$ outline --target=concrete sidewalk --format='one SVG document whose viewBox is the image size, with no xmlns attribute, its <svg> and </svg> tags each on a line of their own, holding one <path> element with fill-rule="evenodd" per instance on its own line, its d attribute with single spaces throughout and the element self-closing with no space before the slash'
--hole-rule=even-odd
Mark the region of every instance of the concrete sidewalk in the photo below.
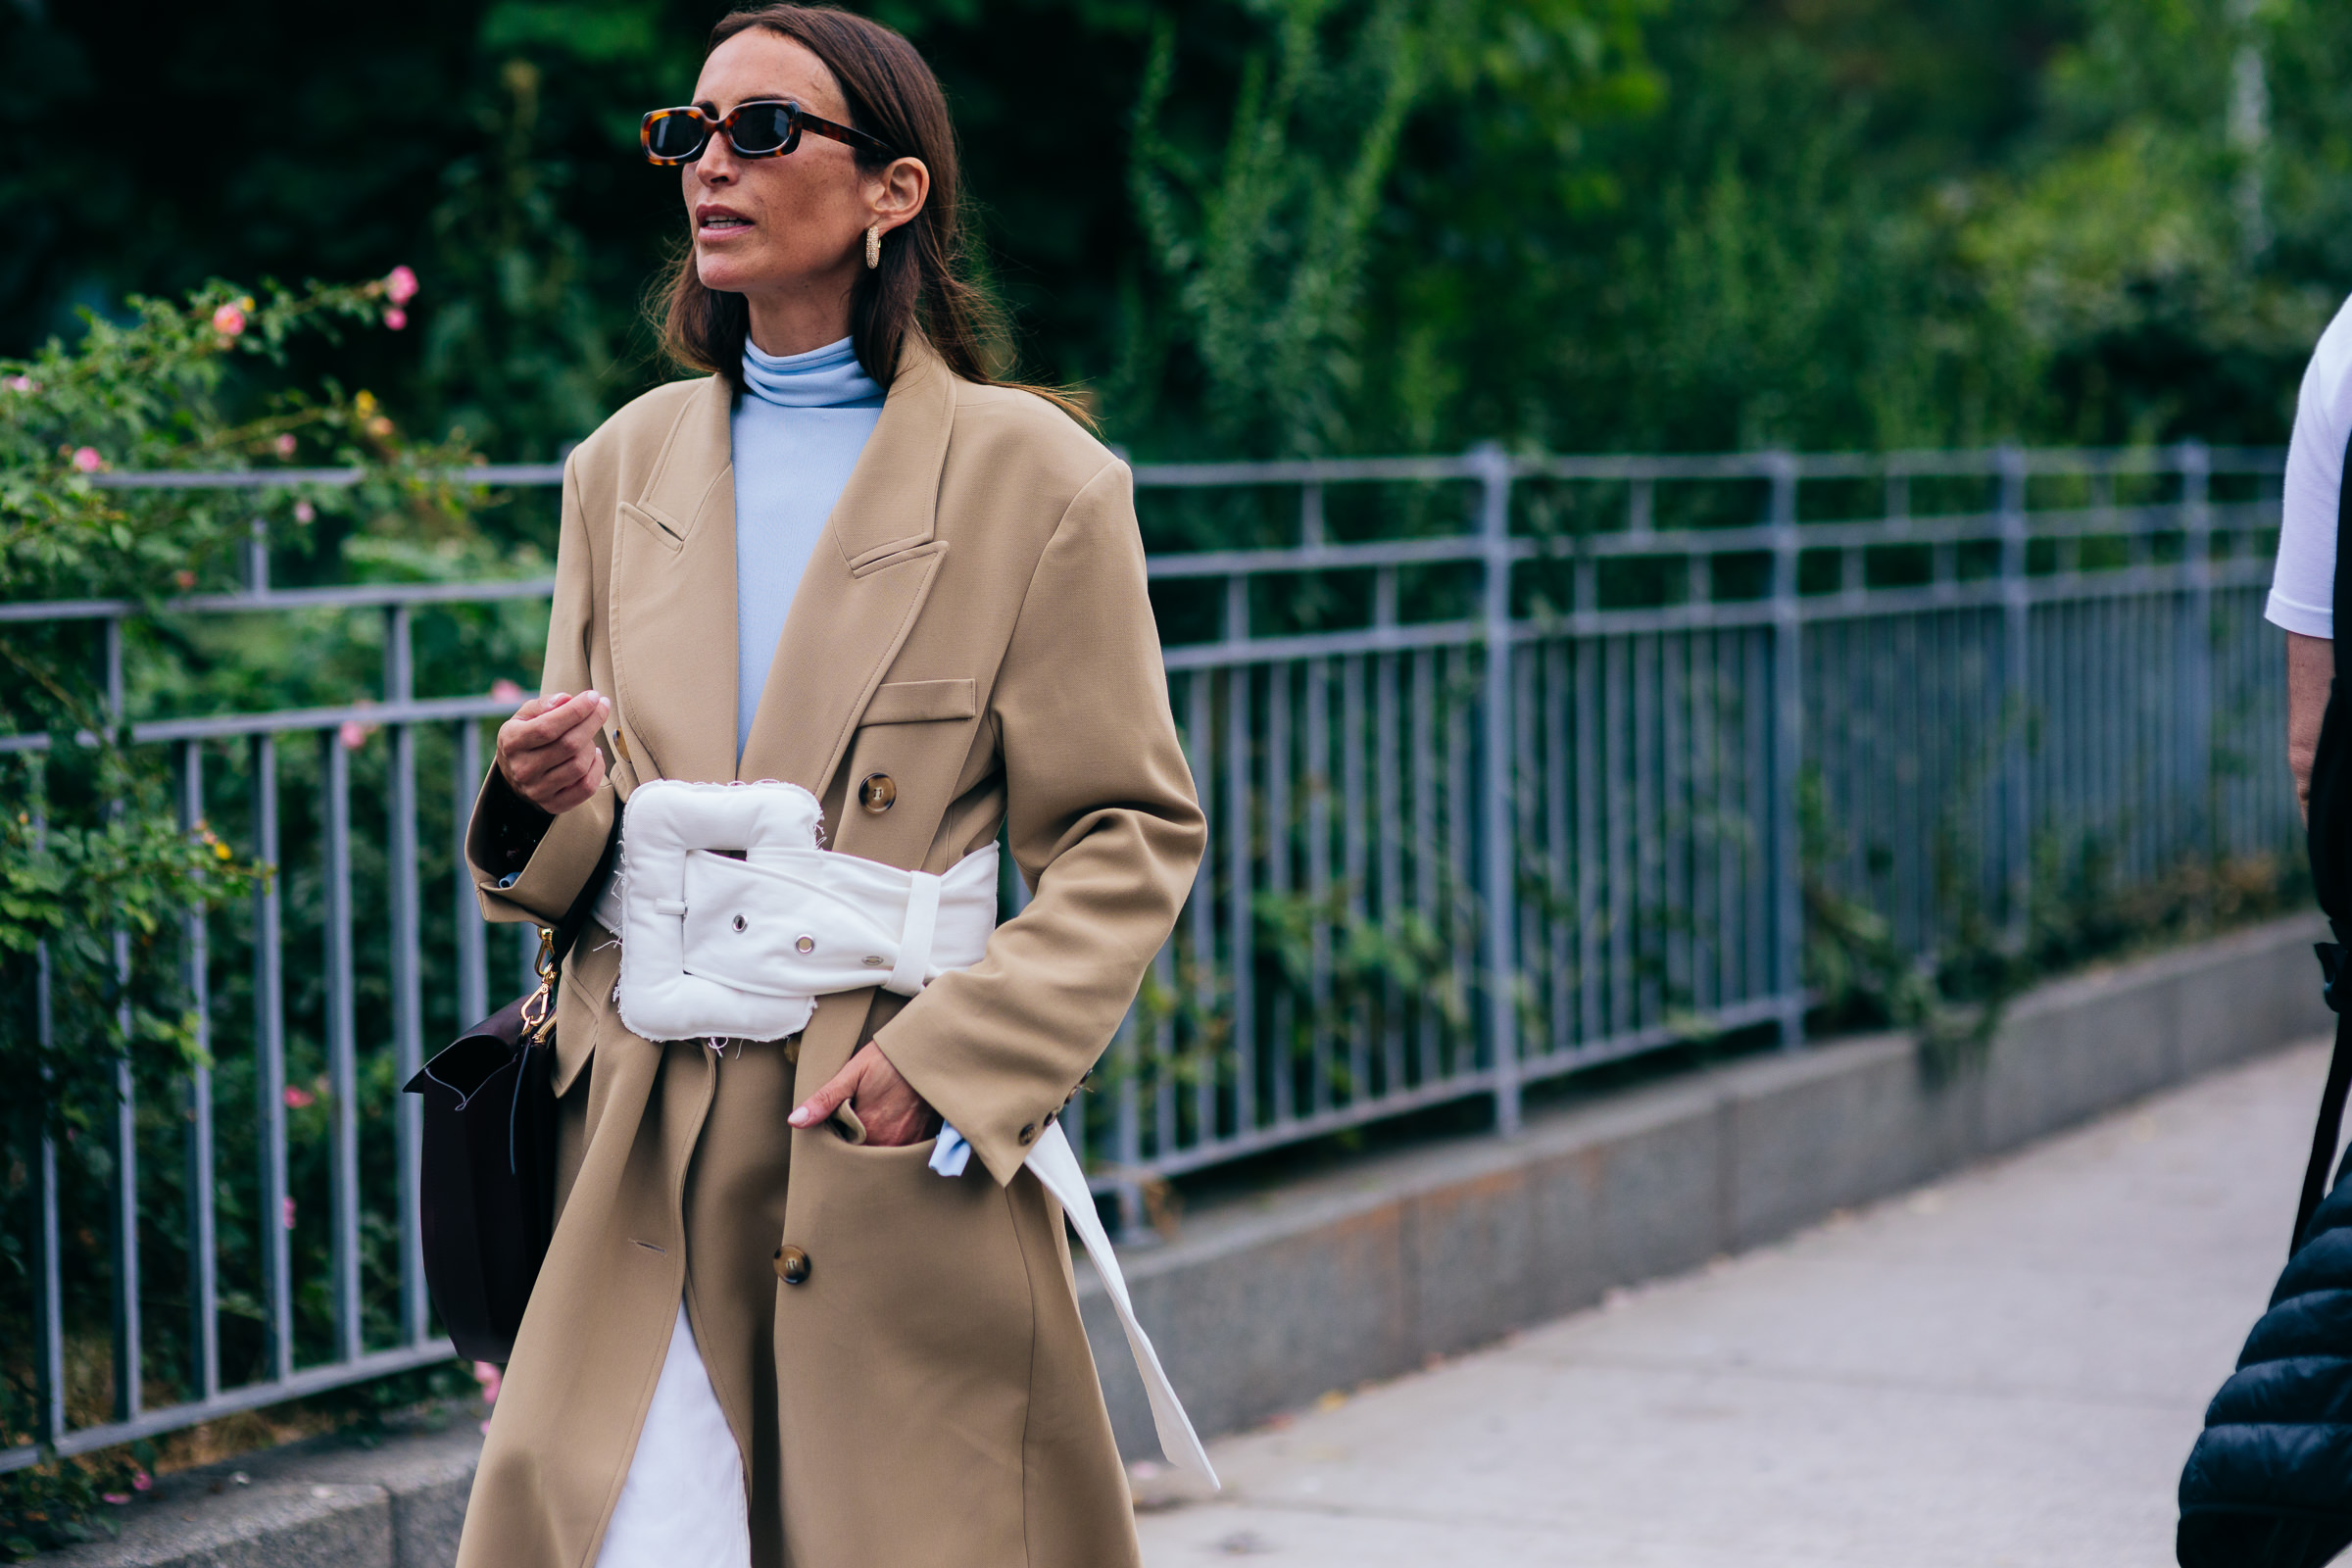
<svg viewBox="0 0 2352 1568">
<path fill-rule="evenodd" d="M 2327 1059 L 2317 1043 L 2175 1091 L 2067 1136 L 1684 1278 L 1662 1282 L 1415 1376 L 1322 1403 L 1283 1425 L 1211 1445 L 1227 1489 L 1222 1498 L 1151 1512 L 1140 1519 L 1149 1568 L 1248 1556 L 1292 1565 L 1571 1564 L 1612 1568 L 2148 1568 L 2172 1562 L 2173 1495 L 2182 1458 L 2278 1270 Z"/>
</svg>

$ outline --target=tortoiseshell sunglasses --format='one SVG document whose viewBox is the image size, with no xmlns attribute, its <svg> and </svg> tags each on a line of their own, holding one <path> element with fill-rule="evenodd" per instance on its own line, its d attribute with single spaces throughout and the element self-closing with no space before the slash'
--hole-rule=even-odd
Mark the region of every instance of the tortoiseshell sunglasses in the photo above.
<svg viewBox="0 0 2352 1568">
<path fill-rule="evenodd" d="M 641 143 L 649 162 L 659 165 L 684 165 L 700 159 L 713 133 L 725 133 L 736 155 L 749 159 L 778 157 L 794 152 L 804 130 L 886 157 L 898 156 L 890 146 L 865 132 L 808 114 L 794 100 L 745 102 L 716 120 L 695 105 L 667 108 L 647 113 L 641 123 Z"/>
</svg>

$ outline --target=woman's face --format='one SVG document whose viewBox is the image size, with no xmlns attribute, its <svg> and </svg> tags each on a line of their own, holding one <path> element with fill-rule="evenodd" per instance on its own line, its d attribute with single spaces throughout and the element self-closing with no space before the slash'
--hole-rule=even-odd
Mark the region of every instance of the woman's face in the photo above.
<svg viewBox="0 0 2352 1568">
<path fill-rule="evenodd" d="M 700 279 L 707 288 L 759 298 L 828 287 L 846 295 L 862 259 L 864 229 L 879 220 L 886 230 L 914 214 L 892 200 L 896 169 L 871 176 L 860 175 L 851 147 L 805 132 L 794 151 L 783 157 L 743 159 L 723 135 L 713 135 L 700 158 L 680 170 Z M 848 104 L 828 67 L 799 41 L 755 26 L 725 41 L 706 60 L 695 90 L 696 103 L 708 114 L 722 116 L 746 101 L 794 99 L 810 113 L 845 125 L 852 122 Z"/>
</svg>

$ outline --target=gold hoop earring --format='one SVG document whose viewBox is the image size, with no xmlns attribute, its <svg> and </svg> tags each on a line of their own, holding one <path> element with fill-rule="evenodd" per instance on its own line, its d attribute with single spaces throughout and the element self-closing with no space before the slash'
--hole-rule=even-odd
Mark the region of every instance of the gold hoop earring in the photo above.
<svg viewBox="0 0 2352 1568">
<path fill-rule="evenodd" d="M 865 265 L 869 270 L 878 268 L 880 257 L 881 233 L 879 223 L 870 224 L 865 233 Z"/>
</svg>

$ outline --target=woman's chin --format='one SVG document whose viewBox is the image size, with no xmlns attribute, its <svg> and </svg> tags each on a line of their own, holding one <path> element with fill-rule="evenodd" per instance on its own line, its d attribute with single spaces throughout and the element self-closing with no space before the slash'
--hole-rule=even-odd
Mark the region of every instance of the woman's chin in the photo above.
<svg viewBox="0 0 2352 1568">
<path fill-rule="evenodd" d="M 698 248 L 697 259 L 698 278 L 706 289 L 714 292 L 741 293 L 757 287 L 763 270 L 755 265 L 746 265 L 749 259 L 719 255 Z"/>
</svg>

